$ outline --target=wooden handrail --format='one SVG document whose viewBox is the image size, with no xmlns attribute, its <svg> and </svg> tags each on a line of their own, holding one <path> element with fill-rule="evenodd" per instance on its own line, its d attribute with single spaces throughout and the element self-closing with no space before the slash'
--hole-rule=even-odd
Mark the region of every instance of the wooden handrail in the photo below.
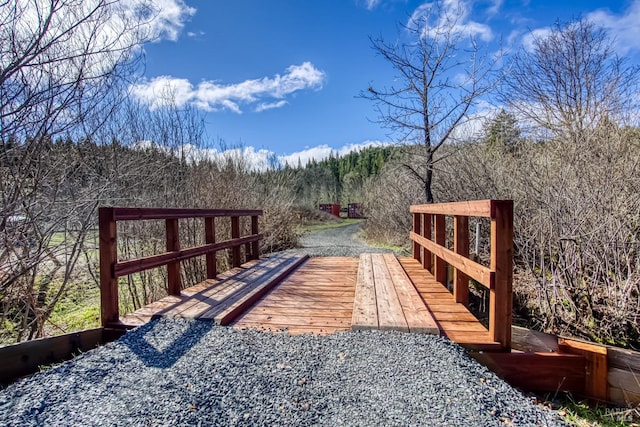
<svg viewBox="0 0 640 427">
<path fill-rule="evenodd" d="M 114 215 L 116 221 L 129 220 L 175 219 L 188 218 L 236 217 L 245 216 L 259 216 L 263 214 L 262 210 L 238 210 L 216 209 L 195 209 L 173 208 L 140 208 L 118 207 L 113 207 Z"/>
<path fill-rule="evenodd" d="M 425 248 L 430 252 L 450 265 L 455 269 L 460 271 L 475 280 L 479 283 L 490 289 L 495 285 L 495 272 L 484 266 L 473 261 L 468 258 L 446 248 L 411 231 L 410 238 L 421 246 Z"/>
<path fill-rule="evenodd" d="M 179 295 L 182 287 L 180 269 L 180 262 L 197 256 L 206 255 L 207 278 L 215 278 L 217 273 L 216 266 L 216 252 L 225 249 L 231 249 L 233 267 L 242 265 L 241 246 L 245 247 L 245 260 L 259 259 L 259 242 L 263 237 L 258 228 L 258 217 L 264 213 L 260 210 L 192 209 L 166 208 L 143 208 L 101 207 L 99 212 L 100 264 L 101 316 L 103 326 L 119 324 L 118 277 L 167 265 L 167 274 L 168 294 Z M 166 230 L 166 252 L 151 256 L 119 262 L 117 252 L 117 221 L 165 220 Z M 205 245 L 181 249 L 179 235 L 179 219 L 202 218 L 204 222 Z M 230 217 L 232 228 L 232 239 L 219 242 L 215 242 L 215 221 L 216 217 Z M 239 217 L 251 217 L 251 235 L 240 236 Z"/>
<path fill-rule="evenodd" d="M 493 340 L 500 343 L 505 351 L 511 348 L 513 257 L 513 200 L 481 200 L 436 204 L 414 205 L 409 208 L 413 216 L 413 229 L 409 234 L 413 244 L 413 257 L 422 263 L 423 267 L 431 272 L 439 283 L 446 283 L 446 263 L 454 269 L 453 296 L 456 302 L 468 305 L 469 277 L 490 289 L 489 331 Z M 469 242 L 468 217 L 486 217 L 491 219 L 491 259 L 489 268 L 469 259 Z M 445 247 L 445 216 L 454 216 L 454 251 Z M 432 238 L 432 223 L 434 229 Z"/>
</svg>

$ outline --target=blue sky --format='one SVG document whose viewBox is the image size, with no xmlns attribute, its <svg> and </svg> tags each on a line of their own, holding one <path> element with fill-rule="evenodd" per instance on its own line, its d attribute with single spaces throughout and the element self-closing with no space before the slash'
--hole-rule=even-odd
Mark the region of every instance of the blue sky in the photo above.
<svg viewBox="0 0 640 427">
<path fill-rule="evenodd" d="M 393 142 L 387 131 L 371 121 L 377 117 L 370 101 L 357 98 L 358 93 L 372 84 L 380 86 L 393 83 L 394 73 L 390 66 L 372 50 L 369 37 L 381 36 L 390 41 L 396 40 L 400 25 L 426 2 L 395 0 L 155 0 L 156 5 L 164 10 L 159 16 L 170 31 L 166 31 L 161 39 L 145 46 L 146 65 L 143 78 L 131 91 L 153 109 L 170 90 L 173 101 L 179 105 L 191 105 L 205 114 L 208 138 L 214 146 L 220 139 L 229 145 L 243 145 L 247 153 L 259 159 L 272 152 L 286 161 L 297 162 L 294 158 L 325 157 L 330 150 L 345 152 L 352 148 L 379 142 Z M 540 32 L 559 19 L 565 21 L 574 17 L 586 17 L 607 28 L 616 39 L 616 49 L 637 64 L 640 45 L 640 0 L 601 1 L 501 0 L 444 0 L 445 5 L 459 5 L 467 12 L 461 24 L 492 52 L 500 46 L 512 51 L 524 43 L 532 32 Z"/>
</svg>

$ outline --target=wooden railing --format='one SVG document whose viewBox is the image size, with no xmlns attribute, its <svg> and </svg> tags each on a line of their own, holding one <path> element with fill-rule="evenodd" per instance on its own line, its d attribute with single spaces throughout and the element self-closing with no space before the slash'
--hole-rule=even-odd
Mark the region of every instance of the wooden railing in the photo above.
<svg viewBox="0 0 640 427">
<path fill-rule="evenodd" d="M 258 229 L 258 217 L 263 214 L 261 210 L 235 210 L 130 208 L 104 207 L 99 209 L 101 316 L 103 326 L 119 324 L 118 277 L 166 265 L 167 271 L 168 295 L 180 295 L 181 287 L 180 261 L 202 255 L 206 256 L 206 264 L 207 278 L 215 278 L 217 273 L 216 268 L 216 251 L 231 249 L 232 266 L 237 267 L 242 264 L 241 253 L 241 246 L 245 246 L 245 256 L 246 260 L 259 259 L 259 240 L 263 238 Z M 166 230 L 166 253 L 119 262 L 117 251 L 117 221 L 165 220 Z M 202 218 L 204 222 L 205 245 L 181 249 L 179 234 L 179 219 Z M 231 240 L 216 242 L 215 217 L 229 217 L 231 224 Z M 251 217 L 251 234 L 241 237 L 240 232 L 240 217 Z"/>
<path fill-rule="evenodd" d="M 490 293 L 489 310 L 489 332 L 493 340 L 500 343 L 506 351 L 511 348 L 512 296 L 513 262 L 513 202 L 509 200 L 482 200 L 479 201 L 460 202 L 411 206 L 410 211 L 413 215 L 413 231 L 409 233 L 413 243 L 413 257 L 422 263 L 423 267 L 431 272 L 437 281 L 446 285 L 448 263 L 453 269 L 453 297 L 455 301 L 468 306 L 469 292 L 469 277 L 488 288 Z M 490 247 L 491 251 L 489 268 L 471 260 L 469 256 L 469 217 L 490 217 L 491 225 Z M 446 248 L 446 216 L 453 216 L 453 250 Z"/>
</svg>

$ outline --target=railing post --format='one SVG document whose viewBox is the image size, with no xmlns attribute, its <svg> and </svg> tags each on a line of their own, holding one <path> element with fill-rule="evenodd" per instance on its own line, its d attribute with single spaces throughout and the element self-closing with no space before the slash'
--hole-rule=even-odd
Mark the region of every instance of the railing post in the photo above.
<svg viewBox="0 0 640 427">
<path fill-rule="evenodd" d="M 236 239 L 240 237 L 239 216 L 231 216 L 231 235 L 232 239 Z M 232 267 L 240 267 L 241 263 L 240 254 L 240 245 L 236 245 L 232 247 Z"/>
<path fill-rule="evenodd" d="M 454 216 L 454 252 L 467 258 L 469 257 L 469 238 L 468 217 L 464 216 Z M 455 302 L 468 306 L 469 294 L 469 279 L 467 275 L 457 269 L 454 269 L 453 288 L 453 293 Z"/>
<path fill-rule="evenodd" d="M 422 214 L 422 237 L 431 240 L 432 236 L 432 229 L 431 231 L 432 223 L 432 214 Z M 432 273 L 433 273 L 432 268 L 432 253 L 426 248 L 422 247 L 422 267 Z"/>
<path fill-rule="evenodd" d="M 217 274 L 217 265 L 216 252 L 206 253 L 206 259 L 207 279 L 215 279 Z M 205 225 L 205 241 L 207 244 L 211 244 L 215 243 L 215 217 L 204 217 Z"/>
<path fill-rule="evenodd" d="M 178 261 L 167 263 L 168 293 L 169 295 L 180 296 L 181 286 L 180 262 Z M 176 251 L 180 250 L 179 232 L 178 219 L 166 219 L 166 248 L 168 252 Z"/>
<path fill-rule="evenodd" d="M 494 341 L 500 342 L 506 351 L 511 348 L 512 299 L 513 259 L 513 200 L 491 200 L 491 255 L 490 268 L 495 271 L 495 283 L 490 292 L 490 313 L 489 322 Z"/>
<path fill-rule="evenodd" d="M 434 217 L 434 226 L 435 242 L 439 245 L 444 247 L 446 243 L 445 241 L 446 237 L 446 228 L 445 215 L 440 214 L 436 214 Z M 435 259 L 435 263 L 433 275 L 438 282 L 446 286 L 447 272 L 446 262 L 442 259 L 436 256 Z"/>
<path fill-rule="evenodd" d="M 251 253 L 251 259 L 256 260 L 260 260 L 260 248 L 259 241 L 254 241 L 256 242 L 252 242 Z M 255 235 L 259 234 L 259 216 L 251 216 L 251 235 Z"/>
<path fill-rule="evenodd" d="M 417 234 L 422 235 L 422 217 L 425 215 L 418 213 L 413 213 L 413 232 Z M 415 260 L 421 261 L 421 245 L 417 242 L 413 240 L 413 248 L 412 253 Z"/>
<path fill-rule="evenodd" d="M 117 230 L 114 209 L 109 207 L 99 208 L 99 245 L 100 267 L 101 324 L 104 327 L 111 323 L 115 323 L 119 322 L 118 280 L 115 274 L 115 265 L 117 261 Z"/>
</svg>

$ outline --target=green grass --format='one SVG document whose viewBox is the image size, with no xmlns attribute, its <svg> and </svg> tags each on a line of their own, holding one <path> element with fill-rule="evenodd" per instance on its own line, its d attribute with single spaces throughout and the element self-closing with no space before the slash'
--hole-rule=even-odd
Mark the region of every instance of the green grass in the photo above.
<svg viewBox="0 0 640 427">
<path fill-rule="evenodd" d="M 599 406 L 591 406 L 587 403 L 583 401 L 575 401 L 569 394 L 556 402 L 557 410 L 558 414 L 568 423 L 573 426 L 580 427 L 626 427 L 631 426 L 635 427 L 640 426 L 640 409 L 610 408 Z"/>
<path fill-rule="evenodd" d="M 65 236 L 68 241 L 68 245 L 72 245 L 77 238 L 77 232 L 70 231 L 65 234 L 64 232 L 57 232 L 53 233 L 49 242 L 49 247 L 52 248 L 62 245 L 65 241 Z M 97 232 L 89 231 L 85 237 L 85 242 L 97 242 Z"/>
<path fill-rule="evenodd" d="M 76 289 L 72 289 L 66 296 L 57 303 L 49 319 L 49 323 L 57 330 L 62 333 L 91 328 L 100 326 L 100 299 L 99 290 L 93 286 L 86 284 L 77 284 Z M 87 285 L 87 288 L 80 288 Z"/>
</svg>

